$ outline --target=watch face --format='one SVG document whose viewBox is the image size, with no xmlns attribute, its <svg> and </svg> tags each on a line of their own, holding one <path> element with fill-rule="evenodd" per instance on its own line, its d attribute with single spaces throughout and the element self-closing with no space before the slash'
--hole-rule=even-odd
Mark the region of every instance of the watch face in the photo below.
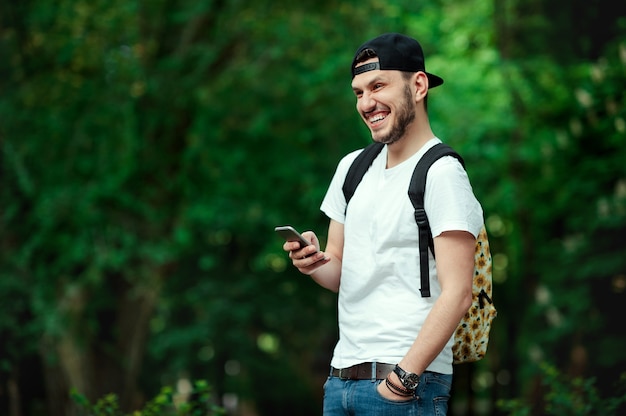
<svg viewBox="0 0 626 416">
<path fill-rule="evenodd" d="M 402 380 L 403 384 L 407 389 L 414 390 L 418 387 L 420 378 L 418 374 L 408 373 L 404 379 Z"/>
<path fill-rule="evenodd" d="M 406 389 L 410 390 L 414 390 L 418 387 L 420 378 L 419 374 L 411 373 L 407 372 L 396 365 L 394 371 L 400 380 L 402 384 Z"/>
</svg>

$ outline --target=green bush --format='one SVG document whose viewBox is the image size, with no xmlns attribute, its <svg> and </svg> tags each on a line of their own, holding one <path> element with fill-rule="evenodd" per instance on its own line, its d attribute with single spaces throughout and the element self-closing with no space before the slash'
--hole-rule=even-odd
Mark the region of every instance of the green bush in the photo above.
<svg viewBox="0 0 626 416">
<path fill-rule="evenodd" d="M 526 416 L 533 415 L 560 416 L 564 415 L 573 416 L 590 416 L 594 415 L 613 416 L 620 414 L 626 402 L 626 373 L 622 374 L 619 386 L 613 397 L 601 397 L 595 385 L 595 378 L 585 378 L 581 377 L 569 378 L 560 373 L 558 369 L 552 365 L 544 363 L 540 366 L 542 377 L 542 383 L 546 388 L 543 398 L 543 409 L 534 409 L 530 404 L 526 403 L 522 399 L 502 400 L 498 401 L 499 410 L 508 411 L 510 416 Z"/>
<path fill-rule="evenodd" d="M 224 410 L 212 402 L 211 389 L 207 382 L 200 380 L 194 382 L 192 391 L 184 398 L 176 395 L 173 388 L 167 386 L 162 388 L 158 395 L 145 404 L 144 408 L 127 414 L 120 409 L 117 395 L 109 394 L 99 399 L 93 404 L 83 395 L 74 390 L 71 391 L 71 397 L 81 410 L 80 414 L 86 416 L 217 416 L 226 414 Z"/>
</svg>

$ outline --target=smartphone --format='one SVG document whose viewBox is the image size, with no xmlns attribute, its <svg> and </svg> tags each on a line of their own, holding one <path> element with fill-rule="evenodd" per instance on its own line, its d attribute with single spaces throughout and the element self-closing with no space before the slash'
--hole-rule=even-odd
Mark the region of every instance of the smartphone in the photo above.
<svg viewBox="0 0 626 416">
<path fill-rule="evenodd" d="M 287 241 L 298 241 L 300 244 L 300 249 L 312 244 L 307 239 L 303 237 L 300 233 L 291 226 L 279 226 L 275 227 L 275 231 L 282 237 Z"/>
</svg>

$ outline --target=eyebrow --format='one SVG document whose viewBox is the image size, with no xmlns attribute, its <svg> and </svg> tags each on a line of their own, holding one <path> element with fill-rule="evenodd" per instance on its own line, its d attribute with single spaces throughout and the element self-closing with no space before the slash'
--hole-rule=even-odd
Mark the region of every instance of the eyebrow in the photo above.
<svg viewBox="0 0 626 416">
<path fill-rule="evenodd" d="M 376 76 L 367 82 L 366 86 L 368 87 L 379 82 L 385 83 L 389 82 L 385 79 L 385 77 L 381 75 L 378 75 Z M 351 90 L 356 91 L 361 90 L 361 88 L 357 88 L 353 86 Z"/>
</svg>

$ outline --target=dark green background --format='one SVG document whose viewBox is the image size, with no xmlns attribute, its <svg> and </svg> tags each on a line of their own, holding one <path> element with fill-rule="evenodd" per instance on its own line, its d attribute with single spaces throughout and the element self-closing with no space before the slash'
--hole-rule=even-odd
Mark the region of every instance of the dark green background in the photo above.
<svg viewBox="0 0 626 416">
<path fill-rule="evenodd" d="M 626 54 L 624 4 L 611 1 L 552 0 L 324 1 L 23 0 L 0 3 L 0 382 L 0 414 L 68 416 L 74 411 L 67 394 L 72 387 L 92 399 L 114 391 L 128 410 L 136 408 L 163 385 L 175 385 L 181 379 L 207 379 L 218 398 L 237 396 L 239 415 L 319 415 L 324 378 L 336 336 L 335 297 L 292 269 L 272 228 L 289 223 L 301 230 L 314 229 L 323 239 L 328 224 L 318 207 L 340 157 L 370 140 L 355 110 L 348 65 L 362 41 L 389 30 L 411 34 L 424 45 L 428 70 L 442 76 L 447 82 L 429 94 L 429 111 L 435 132 L 464 156 L 475 191 L 483 205 L 494 258 L 494 298 L 498 311 L 486 360 L 457 368 L 451 415 L 507 414 L 496 407 L 497 400 L 517 398 L 533 407 L 533 415 L 546 414 L 540 363 L 549 363 L 567 378 L 594 377 L 601 397 L 621 394 L 615 383 L 626 368 L 624 320 L 626 297 Z"/>
</svg>

